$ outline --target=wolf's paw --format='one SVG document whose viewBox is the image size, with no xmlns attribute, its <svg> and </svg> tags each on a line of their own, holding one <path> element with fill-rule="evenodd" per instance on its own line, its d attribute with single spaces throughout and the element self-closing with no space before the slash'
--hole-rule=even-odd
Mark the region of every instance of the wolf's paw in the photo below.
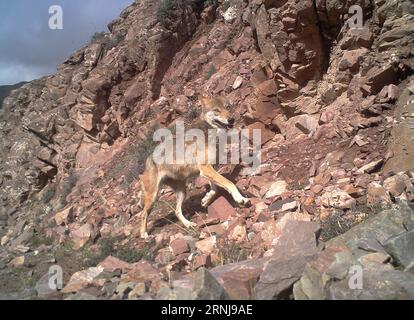
<svg viewBox="0 0 414 320">
<path fill-rule="evenodd" d="M 201 203 L 202 207 L 206 208 L 210 205 L 214 198 L 215 194 L 215 193 L 213 194 L 209 192 L 210 193 L 207 193 L 201 201 Z"/>
<path fill-rule="evenodd" d="M 144 239 L 148 239 L 149 236 L 147 232 L 141 232 L 141 238 Z"/>
<path fill-rule="evenodd" d="M 197 224 L 189 221 L 183 223 L 186 228 L 189 229 L 193 229 L 197 227 Z"/>
<path fill-rule="evenodd" d="M 251 202 L 249 198 L 242 197 L 239 201 L 236 202 L 241 206 L 244 206 L 245 207 L 249 205 L 250 205 Z"/>
</svg>

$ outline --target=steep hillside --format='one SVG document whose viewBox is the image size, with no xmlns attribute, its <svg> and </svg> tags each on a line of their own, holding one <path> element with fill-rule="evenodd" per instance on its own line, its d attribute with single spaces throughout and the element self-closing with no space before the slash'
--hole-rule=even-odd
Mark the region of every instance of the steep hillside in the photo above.
<svg viewBox="0 0 414 320">
<path fill-rule="evenodd" d="M 30 82 L 6 98 L 0 111 L 0 238 L 0 293 L 22 297 L 99 298 L 261 298 L 331 299 L 349 297 L 340 286 L 313 289 L 303 285 L 313 269 L 324 275 L 341 251 L 348 264 L 361 263 L 368 270 L 381 270 L 382 274 L 371 279 L 389 280 L 388 286 L 363 293 L 381 299 L 396 286 L 395 297 L 414 297 L 412 288 L 403 286 L 413 280 L 412 269 L 414 255 L 408 244 L 412 242 L 414 187 L 414 40 L 414 6 L 411 1 L 371 0 L 139 0 L 124 10 L 118 19 L 108 25 L 110 32 L 96 37 L 66 60 L 54 75 Z M 150 238 L 145 240 L 139 238 L 139 215 L 142 209 L 139 179 L 154 126 L 167 126 L 198 111 L 197 95 L 201 93 L 228 97 L 238 128 L 262 129 L 262 163 L 256 172 L 246 165 L 222 165 L 219 172 L 233 180 L 243 194 L 251 198 L 252 206 L 239 209 L 224 192 L 207 210 L 200 207 L 200 200 L 208 188 L 208 183 L 200 178 L 190 185 L 190 194 L 185 204 L 185 215 L 200 227 L 196 230 L 184 230 L 173 213 L 175 195 L 166 188 L 149 218 Z M 65 288 L 58 292 L 47 288 L 47 270 L 54 263 L 63 267 Z M 369 235 L 363 254 L 359 245 L 346 247 L 348 238 L 323 250 L 323 243 L 348 231 L 348 235 L 362 241 L 362 235 Z M 358 5 L 363 14 L 363 28 L 353 28 L 351 5 Z M 208 294 L 192 284 L 199 276 L 217 288 Z M 376 219 L 381 219 L 384 230 L 374 236 L 370 232 L 377 228 Z M 402 215 L 396 228 L 390 213 L 394 210 Z M 389 243 L 392 236 L 407 237 L 407 242 Z M 363 222 L 366 229 L 360 233 L 352 231 Z"/>
</svg>

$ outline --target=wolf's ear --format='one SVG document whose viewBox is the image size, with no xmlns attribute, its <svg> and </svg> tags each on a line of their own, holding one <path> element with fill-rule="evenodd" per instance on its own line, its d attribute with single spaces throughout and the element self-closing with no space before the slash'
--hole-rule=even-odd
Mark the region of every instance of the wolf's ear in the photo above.
<svg viewBox="0 0 414 320">
<path fill-rule="evenodd" d="M 229 108 L 231 104 L 230 103 L 229 99 L 225 97 L 220 96 L 219 98 L 218 96 L 218 99 L 225 108 Z"/>
<path fill-rule="evenodd" d="M 206 105 L 209 98 L 207 94 L 203 93 L 204 94 L 200 94 L 198 97 L 198 99 L 200 103 L 203 107 Z"/>
</svg>

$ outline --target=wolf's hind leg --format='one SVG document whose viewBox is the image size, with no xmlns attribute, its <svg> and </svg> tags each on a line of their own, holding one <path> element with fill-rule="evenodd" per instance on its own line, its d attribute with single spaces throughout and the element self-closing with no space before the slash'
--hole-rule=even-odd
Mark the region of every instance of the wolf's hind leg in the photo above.
<svg viewBox="0 0 414 320">
<path fill-rule="evenodd" d="M 154 166 L 150 164 L 146 169 L 141 178 L 141 182 L 143 187 L 144 201 L 144 206 L 143 210 L 141 214 L 141 221 L 140 236 L 144 239 L 148 237 L 147 228 L 147 222 L 148 216 L 151 212 L 154 203 L 158 194 L 159 190 L 160 182 L 161 178 L 157 170 Z"/>
<path fill-rule="evenodd" d="M 176 209 L 175 213 L 179 221 L 187 228 L 195 227 L 196 225 L 197 224 L 193 223 L 185 218 L 182 212 L 182 205 L 186 197 L 186 186 L 185 182 L 175 182 L 170 186 L 175 190 L 176 194 L 177 202 Z"/>
</svg>

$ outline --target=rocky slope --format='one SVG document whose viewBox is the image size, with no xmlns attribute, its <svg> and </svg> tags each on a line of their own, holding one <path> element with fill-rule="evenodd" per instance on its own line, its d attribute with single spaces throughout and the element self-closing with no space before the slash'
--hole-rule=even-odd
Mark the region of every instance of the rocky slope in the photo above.
<svg viewBox="0 0 414 320">
<path fill-rule="evenodd" d="M 0 289 L 7 297 L 106 298 L 305 298 L 392 297 L 413 298 L 412 251 L 412 223 L 385 231 L 366 251 L 373 253 L 350 258 L 347 254 L 356 248 L 343 240 L 323 250 L 324 243 L 366 220 L 371 221 L 384 206 L 404 205 L 409 220 L 414 213 L 408 204 L 414 200 L 414 144 L 413 133 L 414 103 L 413 45 L 414 7 L 411 1 L 374 0 L 259 0 L 193 1 L 175 0 L 157 1 L 141 0 L 125 9 L 119 18 L 109 24 L 109 33 L 95 37 L 89 45 L 77 51 L 62 64 L 54 75 L 28 83 L 5 99 L 0 112 L 1 151 L 0 200 Z M 241 191 L 253 200 L 250 208 L 238 208 L 223 194 L 205 211 L 199 206 L 200 200 L 207 189 L 205 180 L 198 179 L 190 186 L 191 194 L 184 211 L 200 228 L 196 231 L 184 231 L 172 215 L 174 195 L 166 188 L 150 218 L 151 239 L 145 241 L 138 238 L 138 226 L 141 203 L 138 177 L 148 148 L 151 129 L 156 125 L 166 126 L 178 119 L 188 120 L 197 110 L 197 95 L 200 91 L 229 98 L 239 127 L 262 129 L 262 165 L 254 172 L 247 166 L 221 166 L 220 171 L 235 181 Z M 372 283 L 385 276 L 398 284 L 382 291 L 359 292 L 356 296 L 337 280 L 347 283 L 344 265 L 361 264 Z M 309 277 L 324 277 L 339 251 L 346 263 L 330 275 L 335 287 L 310 287 Z M 58 292 L 47 289 L 48 269 L 54 263 L 63 267 L 65 288 Z M 349 28 L 349 8 L 356 4 L 362 8 L 364 23 L 361 29 Z M 391 248 L 392 237 L 404 238 Z"/>
</svg>

